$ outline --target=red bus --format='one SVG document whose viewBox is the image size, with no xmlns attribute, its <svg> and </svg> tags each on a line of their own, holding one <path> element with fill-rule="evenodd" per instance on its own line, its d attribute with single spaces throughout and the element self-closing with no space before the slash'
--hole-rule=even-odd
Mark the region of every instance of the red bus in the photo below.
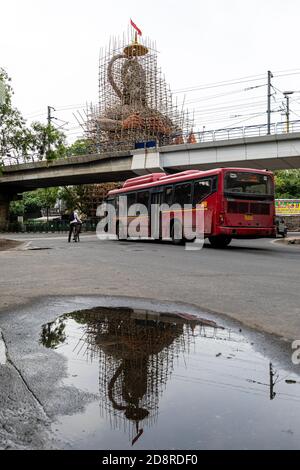
<svg viewBox="0 0 300 470">
<path fill-rule="evenodd" d="M 150 215 L 151 203 L 161 205 L 165 203 L 169 205 L 178 204 L 182 207 L 189 204 L 192 206 L 193 217 L 196 217 L 196 206 L 200 204 L 204 209 L 204 235 L 214 247 L 225 247 L 234 239 L 242 239 L 272 237 L 276 237 L 275 218 L 274 185 L 274 178 L 272 173 L 268 171 L 244 168 L 221 168 L 204 171 L 194 170 L 183 171 L 175 174 L 155 173 L 130 179 L 126 181 L 121 189 L 110 191 L 106 202 L 114 205 L 116 209 L 116 230 L 118 236 L 123 219 L 118 214 L 118 202 L 120 196 L 127 196 L 127 208 L 136 203 L 145 205 L 148 209 Z M 168 216 L 168 222 L 171 216 L 170 235 L 174 242 L 174 226 L 179 219 L 177 210 L 170 210 Z M 159 222 L 159 234 L 164 235 L 164 225 L 166 213 L 162 212 Z M 143 219 L 144 229 L 146 225 L 149 234 L 151 223 L 151 215 Z"/>
</svg>

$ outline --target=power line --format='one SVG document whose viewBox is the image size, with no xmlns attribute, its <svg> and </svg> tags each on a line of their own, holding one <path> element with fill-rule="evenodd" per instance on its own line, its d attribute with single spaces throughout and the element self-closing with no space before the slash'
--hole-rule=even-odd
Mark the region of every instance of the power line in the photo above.
<svg viewBox="0 0 300 470">
<path fill-rule="evenodd" d="M 248 118 L 240 121 L 236 123 L 231 124 L 235 126 L 236 126 L 236 125 L 247 121 L 252 118 L 252 116 Z M 267 113 L 265 112 L 267 111 L 260 113 L 259 112 L 256 116 L 256 117 L 260 116 Z M 232 127 L 231 125 L 228 127 Z"/>
<path fill-rule="evenodd" d="M 257 79 L 244 80 L 225 82 L 216 82 L 215 84 L 192 87 L 183 89 L 179 89 L 173 92 L 174 94 L 191 92 L 199 90 L 203 90 L 221 87 L 226 86 L 231 86 L 237 84 L 263 80 L 263 78 L 255 78 Z"/>
<path fill-rule="evenodd" d="M 288 76 L 298 75 L 300 74 L 300 70 L 299 72 L 292 73 L 279 75 L 275 75 L 277 79 L 278 78 Z"/>
<path fill-rule="evenodd" d="M 254 96 L 246 98 L 247 97 L 241 97 L 237 99 L 228 101 L 217 101 L 219 102 L 214 105 L 224 105 L 228 103 L 229 104 L 233 103 L 242 104 L 245 102 L 256 100 L 260 99 L 265 98 L 265 95 L 260 95 L 258 96 Z M 194 101 L 192 100 L 188 102 L 185 104 L 193 105 L 191 104 L 196 103 L 198 104 L 200 100 L 196 100 Z M 208 103 L 209 104 L 204 103 L 203 106 L 208 106 L 211 104 L 213 105 L 213 103 Z M 201 107 L 201 105 L 200 105 L 193 109 L 196 109 Z"/>
<path fill-rule="evenodd" d="M 75 109 L 85 109 L 86 107 L 85 103 L 80 105 L 72 105 L 64 107 L 57 108 L 57 112 L 67 111 L 71 111 Z"/>
<path fill-rule="evenodd" d="M 27 115 L 24 116 L 25 119 L 32 119 L 36 117 L 39 117 L 44 116 L 44 112 L 40 112 L 42 113 L 39 113 Z"/>
<path fill-rule="evenodd" d="M 55 108 L 56 110 L 56 112 L 66 111 L 75 109 L 79 108 L 82 109 L 86 108 L 86 104 L 82 103 L 77 104 L 63 105 L 62 105 Z M 30 118 L 36 116 L 43 116 L 44 114 L 42 109 L 38 109 L 38 110 L 30 112 L 30 113 L 24 115 L 25 118 Z"/>
<path fill-rule="evenodd" d="M 192 99 L 186 101 L 185 104 L 190 104 L 194 102 L 198 102 L 203 101 L 212 100 L 220 97 L 227 96 L 234 94 L 238 94 L 241 93 L 266 86 L 264 83 L 263 85 L 253 86 L 255 87 L 242 88 L 240 89 L 227 92 L 224 92 L 219 94 L 213 95 L 207 96 L 209 97 L 204 97 Z"/>
<path fill-rule="evenodd" d="M 178 93 L 188 91 L 192 91 L 200 89 L 205 89 L 223 86 L 233 85 L 234 84 L 247 82 L 258 81 L 264 78 L 265 74 L 246 76 L 234 79 L 217 82 L 199 85 L 200 86 L 193 86 L 185 88 L 174 90 L 174 93 Z M 300 74 L 300 69 L 287 69 L 289 70 L 284 70 L 273 73 L 274 77 L 279 77 L 290 76 Z"/>
<path fill-rule="evenodd" d="M 300 115 L 298 114 L 294 111 L 290 109 L 290 112 L 300 118 Z"/>
<path fill-rule="evenodd" d="M 199 114 L 204 116 L 212 114 L 217 114 L 221 112 L 223 113 L 225 111 L 231 112 L 232 111 L 241 109 L 245 110 L 250 109 L 254 107 L 261 107 L 266 105 L 265 101 L 259 101 L 255 102 L 246 104 L 241 104 L 229 106 L 225 106 L 217 108 L 209 108 L 203 109 L 199 108 L 198 110 L 194 110 L 195 114 Z"/>
<path fill-rule="evenodd" d="M 294 72 L 300 71 L 300 68 L 295 68 L 297 69 L 293 69 L 279 70 L 278 72 L 278 70 L 274 72 L 275 74 L 279 73 Z"/>
</svg>

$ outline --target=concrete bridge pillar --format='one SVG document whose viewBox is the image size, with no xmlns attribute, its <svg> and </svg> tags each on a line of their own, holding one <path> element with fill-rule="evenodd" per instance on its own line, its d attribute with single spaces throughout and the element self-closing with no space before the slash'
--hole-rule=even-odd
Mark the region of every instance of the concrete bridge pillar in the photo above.
<svg viewBox="0 0 300 470">
<path fill-rule="evenodd" d="M 0 193 L 0 230 L 6 228 L 8 224 L 9 220 L 9 206 L 11 198 L 7 197 L 7 196 Z"/>
</svg>

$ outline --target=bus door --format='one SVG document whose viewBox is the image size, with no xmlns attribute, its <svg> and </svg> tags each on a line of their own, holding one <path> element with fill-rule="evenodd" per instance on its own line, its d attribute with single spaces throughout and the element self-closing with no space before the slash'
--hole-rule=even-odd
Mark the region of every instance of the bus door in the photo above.
<svg viewBox="0 0 300 470">
<path fill-rule="evenodd" d="M 153 191 L 151 194 L 151 206 L 150 219 L 151 223 L 150 230 L 150 232 L 152 228 L 151 236 L 156 239 L 159 239 L 161 235 L 161 213 L 158 209 L 163 203 L 164 201 L 164 197 L 163 189 L 159 189 L 158 191 Z M 157 210 L 153 210 L 153 205 L 156 205 L 157 209 Z"/>
<path fill-rule="evenodd" d="M 139 221 L 140 221 L 139 228 L 139 233 L 141 238 L 148 238 L 149 236 L 149 220 L 150 222 L 149 212 L 150 194 L 149 190 L 143 190 L 137 192 L 137 197 L 136 201 L 138 205 L 142 205 L 141 206 L 138 211 Z"/>
<path fill-rule="evenodd" d="M 194 182 L 193 206 L 196 210 L 195 213 L 198 218 L 198 226 L 201 227 L 201 222 L 200 224 L 199 217 L 203 210 L 204 212 L 204 233 L 208 235 L 212 233 L 213 205 L 208 203 L 207 198 L 210 195 L 214 192 L 214 180 L 210 177 L 208 178 L 202 179 Z"/>
</svg>

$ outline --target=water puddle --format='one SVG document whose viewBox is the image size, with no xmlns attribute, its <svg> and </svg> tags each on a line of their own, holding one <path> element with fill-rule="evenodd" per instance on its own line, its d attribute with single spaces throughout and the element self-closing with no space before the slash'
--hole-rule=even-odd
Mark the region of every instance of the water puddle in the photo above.
<svg viewBox="0 0 300 470">
<path fill-rule="evenodd" d="M 288 371 L 276 368 L 269 358 L 256 351 L 253 345 L 242 333 L 220 328 L 213 322 L 203 320 L 191 315 L 179 315 L 125 308 L 105 308 L 101 307 L 63 315 L 54 322 L 43 325 L 40 340 L 45 347 L 54 349 L 68 358 L 68 376 L 63 383 L 97 395 L 97 400 L 87 406 L 84 412 L 68 416 L 60 416 L 53 428 L 75 449 L 214 449 L 286 449 L 298 448 L 300 437 L 300 384 L 299 376 Z"/>
</svg>

